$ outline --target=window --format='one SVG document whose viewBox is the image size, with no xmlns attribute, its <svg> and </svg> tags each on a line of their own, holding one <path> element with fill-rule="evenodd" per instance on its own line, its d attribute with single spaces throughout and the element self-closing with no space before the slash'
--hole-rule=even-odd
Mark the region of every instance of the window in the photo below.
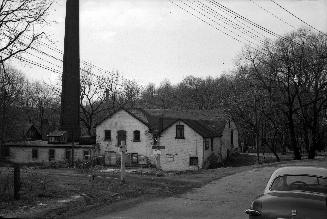
<svg viewBox="0 0 327 219">
<path fill-rule="evenodd" d="M 326 185 L 327 183 L 327 178 L 315 176 L 307 175 L 282 175 L 284 176 L 279 176 L 275 178 L 272 184 L 269 189 L 271 191 L 292 191 L 296 190 L 309 192 L 320 193 L 326 193 L 327 191 Z"/>
<path fill-rule="evenodd" d="M 131 156 L 131 160 L 132 164 L 138 164 L 138 153 L 132 153 Z"/>
<path fill-rule="evenodd" d="M 66 160 L 70 161 L 72 158 L 72 153 L 70 149 L 67 149 L 65 152 L 65 156 Z"/>
<path fill-rule="evenodd" d="M 213 138 L 211 138 L 211 151 L 213 151 Z"/>
<path fill-rule="evenodd" d="M 135 130 L 133 133 L 134 136 L 133 141 L 136 142 L 140 142 L 140 131 L 139 130 Z"/>
<path fill-rule="evenodd" d="M 49 149 L 49 161 L 51 161 L 55 160 L 55 150 L 53 149 Z"/>
<path fill-rule="evenodd" d="M 198 157 L 190 157 L 190 160 L 189 165 L 192 166 L 198 166 Z"/>
<path fill-rule="evenodd" d="M 205 150 L 208 150 L 209 149 L 210 141 L 209 143 L 209 138 L 205 138 L 207 139 L 204 139 L 204 142 Z"/>
<path fill-rule="evenodd" d="M 184 125 L 176 125 L 176 139 L 184 139 Z"/>
<path fill-rule="evenodd" d="M 89 160 L 90 158 L 90 151 L 88 150 L 84 150 L 83 152 L 83 156 L 84 160 Z"/>
<path fill-rule="evenodd" d="M 231 131 L 231 137 L 230 142 L 231 140 L 231 145 L 233 145 L 233 128 Z"/>
<path fill-rule="evenodd" d="M 32 159 L 38 159 L 38 149 L 32 149 Z"/>
<path fill-rule="evenodd" d="M 111 139 L 111 130 L 105 130 L 105 136 L 104 140 L 106 140 L 110 141 Z"/>
</svg>

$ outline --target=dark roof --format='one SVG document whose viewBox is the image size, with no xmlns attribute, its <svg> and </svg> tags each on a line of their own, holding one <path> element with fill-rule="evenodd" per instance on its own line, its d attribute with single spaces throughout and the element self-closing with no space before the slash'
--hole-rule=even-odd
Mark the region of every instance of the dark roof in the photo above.
<svg viewBox="0 0 327 219">
<path fill-rule="evenodd" d="M 185 123 L 193 129 L 199 134 L 204 137 L 214 137 L 221 136 L 224 129 L 226 123 L 227 115 L 221 111 L 205 110 L 184 110 L 176 111 L 178 110 L 158 109 L 144 109 L 145 114 L 149 115 L 152 128 L 158 130 L 161 132 L 165 130 L 178 121 L 181 121 Z M 159 120 L 162 119 L 162 122 Z"/>
<path fill-rule="evenodd" d="M 143 123 L 149 127 L 150 132 L 159 133 L 159 134 L 174 124 L 178 121 L 184 122 L 200 135 L 204 137 L 216 137 L 221 136 L 225 126 L 226 120 L 230 118 L 225 112 L 218 110 L 184 110 L 176 111 L 178 110 L 158 109 L 147 109 L 134 108 L 130 109 L 120 109 L 114 113 L 114 114 L 120 110 L 124 110 Z"/>
</svg>

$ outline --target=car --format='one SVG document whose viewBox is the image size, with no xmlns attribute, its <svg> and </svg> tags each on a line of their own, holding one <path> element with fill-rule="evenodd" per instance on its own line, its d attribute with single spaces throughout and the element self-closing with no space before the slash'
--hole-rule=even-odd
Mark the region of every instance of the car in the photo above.
<svg viewBox="0 0 327 219">
<path fill-rule="evenodd" d="M 244 211 L 248 214 L 250 219 L 327 219 L 327 169 L 325 168 L 304 166 L 291 166 L 279 168 L 273 172 L 269 180 L 263 193 L 253 201 L 250 208 Z"/>
</svg>

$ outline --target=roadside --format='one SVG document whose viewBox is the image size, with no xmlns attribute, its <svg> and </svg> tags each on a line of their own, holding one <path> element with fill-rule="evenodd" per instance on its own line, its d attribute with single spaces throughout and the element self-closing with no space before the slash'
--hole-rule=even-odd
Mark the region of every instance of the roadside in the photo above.
<svg viewBox="0 0 327 219">
<path fill-rule="evenodd" d="M 125 185 L 120 183 L 118 169 L 98 167 L 90 170 L 83 171 L 69 168 L 61 169 L 24 168 L 22 171 L 22 188 L 20 201 L 14 201 L 7 196 L 2 196 L 0 203 L 0 216 L 40 218 L 47 218 L 70 217 L 82 214 L 86 212 L 91 213 L 92 217 L 95 215 L 101 215 L 111 212 L 121 210 L 139 203 L 150 200 L 178 195 L 200 187 L 208 183 L 221 178 L 256 168 L 280 165 L 284 163 L 292 163 L 295 165 L 298 161 L 284 161 L 278 164 L 274 163 L 236 167 L 225 167 L 214 169 L 184 172 L 170 172 L 166 173 L 153 169 L 140 169 L 128 170 L 127 176 Z M 7 170 L 1 169 L 1 177 L 4 178 Z"/>
<path fill-rule="evenodd" d="M 233 174 L 211 182 L 201 187 L 180 195 L 175 195 L 170 197 L 147 201 L 139 203 L 132 207 L 128 207 L 116 211 L 108 212 L 99 217 L 99 214 L 91 214 L 99 212 L 89 212 L 75 218 L 96 218 L 100 219 L 121 218 L 127 219 L 130 218 L 169 218 L 173 219 L 188 218 L 224 218 L 235 219 L 248 218 L 244 211 L 248 208 L 257 195 L 262 193 L 271 174 L 277 167 L 291 165 L 306 165 L 322 167 L 327 167 L 327 159 L 322 160 L 308 161 L 299 161 L 281 164 L 266 165 Z"/>
</svg>

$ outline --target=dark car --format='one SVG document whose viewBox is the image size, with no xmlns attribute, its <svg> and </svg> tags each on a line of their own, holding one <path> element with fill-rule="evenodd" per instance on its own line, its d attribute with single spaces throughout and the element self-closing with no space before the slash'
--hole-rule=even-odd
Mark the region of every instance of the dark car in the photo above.
<svg viewBox="0 0 327 219">
<path fill-rule="evenodd" d="M 278 169 L 273 173 L 268 182 L 263 194 L 253 201 L 250 208 L 244 212 L 248 214 L 250 219 L 327 219 L 327 168 L 295 166 L 293 167 L 283 167 Z"/>
</svg>

